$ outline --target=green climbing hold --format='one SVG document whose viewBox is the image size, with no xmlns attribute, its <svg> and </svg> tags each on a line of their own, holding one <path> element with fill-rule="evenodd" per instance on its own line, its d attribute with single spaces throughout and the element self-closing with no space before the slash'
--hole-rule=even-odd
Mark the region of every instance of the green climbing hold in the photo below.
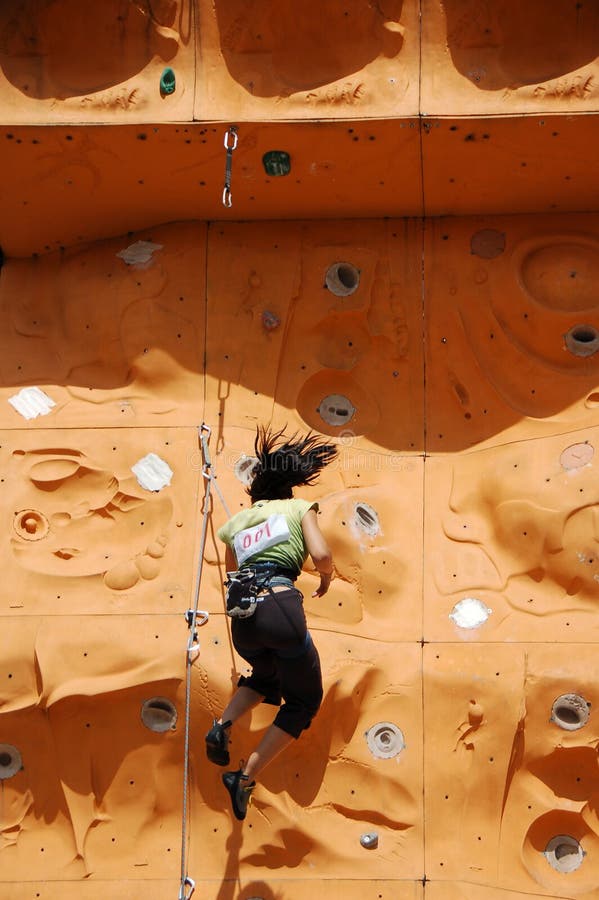
<svg viewBox="0 0 599 900">
<path fill-rule="evenodd" d="M 273 150 L 264 154 L 263 159 L 263 164 L 267 174 L 274 177 L 285 176 L 289 174 L 291 170 L 291 162 L 289 154 L 284 151 Z"/>
<path fill-rule="evenodd" d="M 160 80 L 160 92 L 164 95 L 169 95 L 175 92 L 176 86 L 176 78 L 174 70 L 170 67 L 166 67 L 162 72 Z"/>
</svg>

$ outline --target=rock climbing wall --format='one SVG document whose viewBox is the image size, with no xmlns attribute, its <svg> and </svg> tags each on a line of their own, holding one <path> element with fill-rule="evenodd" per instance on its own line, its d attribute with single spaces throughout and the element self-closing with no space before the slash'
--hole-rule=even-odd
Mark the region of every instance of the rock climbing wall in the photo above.
<svg viewBox="0 0 599 900">
<path fill-rule="evenodd" d="M 127 896 L 171 896 L 180 857 L 186 626 L 182 615 L 193 600 L 204 485 L 197 424 L 209 424 L 213 474 L 231 512 L 246 503 L 244 473 L 257 422 L 320 431 L 337 439 L 340 457 L 308 495 L 320 498 L 322 527 L 334 550 L 337 578 L 325 599 L 309 599 L 316 577 L 306 572 L 300 582 L 325 671 L 325 701 L 314 726 L 264 776 L 245 825 L 232 825 L 218 773 L 202 758 L 202 736 L 225 703 L 242 664 L 233 653 L 223 612 L 223 555 L 214 533 L 227 514 L 213 491 L 200 601 L 211 617 L 200 632 L 201 656 L 192 666 L 189 870 L 200 875 L 203 896 L 237 896 L 237 879 L 254 896 L 305 896 L 319 880 L 346 879 L 338 896 L 418 897 L 450 882 L 461 897 L 459 882 L 560 898 L 596 888 L 597 780 L 593 630 L 597 587 L 594 456 L 599 371 L 593 353 L 599 325 L 594 289 L 599 216 L 483 218 L 482 220 L 172 225 L 32 260 L 8 260 L 1 274 L 3 565 L 2 835 L 6 896 L 60 896 L 71 879 L 93 898 L 95 882 L 131 881 Z M 266 708 L 236 729 L 232 753 L 244 757 L 269 718 Z M 552 868 L 546 849 L 561 834 L 576 842 L 556 861 L 584 859 L 567 875 Z M 27 390 L 34 386 L 50 401 L 39 415 L 28 419 Z M 424 240 L 426 294 L 421 296 L 418 272 Z M 36 858 L 35 884 L 16 886 Z M 138 465 L 150 456 L 150 482 Z M 378 847 L 360 844 L 376 831 Z"/>
<path fill-rule="evenodd" d="M 599 178 L 596 157 L 599 10 L 588 0 L 521 4 L 444 0 L 319 4 L 111 0 L 91 7 L 69 0 L 21 0 L 0 8 L 0 155 L 6 175 L 0 219 L 0 563 L 0 900 L 163 900 L 190 897 L 192 877 L 196 896 L 210 900 L 304 900 L 320 890 L 333 900 L 563 900 L 599 897 L 599 789 L 595 612 L 599 594 L 596 452 L 599 440 Z M 265 771 L 244 824 L 233 821 L 218 770 L 203 757 L 203 736 L 245 668 L 233 651 L 223 604 L 224 560 L 216 529 L 243 504 L 257 423 L 327 434 L 338 444 L 339 457 L 304 495 L 320 502 L 320 523 L 334 553 L 336 578 L 324 599 L 310 598 L 317 580 L 308 567 L 298 581 L 325 675 L 324 705 L 309 731 Z M 260 707 L 233 730 L 232 762 L 247 755 L 273 714 Z M 239 143 L 232 153 L 232 208 L 223 208 L 224 135 L 237 122 Z M 199 590 L 198 653 L 188 666 L 186 613 Z M 292 170 L 284 177 L 265 170 L 264 153 L 288 151 Z"/>
</svg>

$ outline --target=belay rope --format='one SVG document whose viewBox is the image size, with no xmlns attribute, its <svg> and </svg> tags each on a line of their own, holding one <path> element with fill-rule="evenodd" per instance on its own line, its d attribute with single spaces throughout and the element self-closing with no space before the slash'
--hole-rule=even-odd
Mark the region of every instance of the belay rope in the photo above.
<svg viewBox="0 0 599 900">
<path fill-rule="evenodd" d="M 211 433 L 209 426 L 203 423 L 197 431 L 202 451 L 202 475 L 205 481 L 205 490 L 203 508 L 203 516 L 194 600 L 194 607 L 188 610 L 185 615 L 189 628 L 189 634 L 186 651 L 186 675 L 184 737 L 184 762 L 183 785 L 181 862 L 181 877 L 179 895 L 179 900 L 190 900 L 195 888 L 195 881 L 187 873 L 188 852 L 187 841 L 188 817 L 189 754 L 190 732 L 191 680 L 191 667 L 199 652 L 199 643 L 196 628 L 207 623 L 210 613 L 198 609 L 204 555 L 210 510 L 211 488 L 213 484 L 229 519 L 231 515 L 211 469 L 211 463 L 208 445 Z"/>
</svg>

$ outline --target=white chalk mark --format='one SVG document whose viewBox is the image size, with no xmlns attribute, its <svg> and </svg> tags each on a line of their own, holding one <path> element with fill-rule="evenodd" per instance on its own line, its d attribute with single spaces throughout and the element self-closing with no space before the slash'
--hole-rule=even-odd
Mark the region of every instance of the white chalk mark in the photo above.
<svg viewBox="0 0 599 900">
<path fill-rule="evenodd" d="M 475 628 L 485 623 L 492 612 L 482 601 L 476 598 L 467 597 L 458 602 L 448 617 L 453 620 L 458 627 L 465 628 Z"/>
<path fill-rule="evenodd" d="M 146 268 L 152 263 L 152 254 L 156 251 L 162 249 L 163 245 L 159 245 L 148 241 L 137 241 L 115 255 L 124 260 L 127 265 L 134 266 L 141 268 Z"/>
<path fill-rule="evenodd" d="M 38 387 L 30 387 L 28 388 L 23 388 L 19 393 L 7 399 L 11 406 L 26 419 L 32 419 L 38 416 L 48 414 L 56 403 Z"/>
<path fill-rule="evenodd" d="M 135 475 L 140 486 L 147 490 L 156 492 L 169 485 L 173 476 L 173 472 L 167 463 L 154 453 L 149 453 L 132 466 L 131 470 Z"/>
</svg>

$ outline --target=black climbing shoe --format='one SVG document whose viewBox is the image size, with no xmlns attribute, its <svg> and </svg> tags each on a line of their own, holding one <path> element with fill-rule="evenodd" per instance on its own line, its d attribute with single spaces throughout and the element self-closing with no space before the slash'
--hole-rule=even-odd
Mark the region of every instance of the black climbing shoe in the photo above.
<svg viewBox="0 0 599 900">
<path fill-rule="evenodd" d="M 230 757 L 228 749 L 229 737 L 228 728 L 233 724 L 229 721 L 219 724 L 215 719 L 213 725 L 207 734 L 205 739 L 206 743 L 206 751 L 208 759 L 215 764 L 222 766 L 228 765 L 230 761 Z"/>
<path fill-rule="evenodd" d="M 247 808 L 251 800 L 251 795 L 256 783 L 254 781 L 250 783 L 248 776 L 243 774 L 241 769 L 234 772 L 227 772 L 222 775 L 222 780 L 230 795 L 232 804 L 233 813 L 238 820 L 244 820 L 246 816 Z"/>
</svg>

